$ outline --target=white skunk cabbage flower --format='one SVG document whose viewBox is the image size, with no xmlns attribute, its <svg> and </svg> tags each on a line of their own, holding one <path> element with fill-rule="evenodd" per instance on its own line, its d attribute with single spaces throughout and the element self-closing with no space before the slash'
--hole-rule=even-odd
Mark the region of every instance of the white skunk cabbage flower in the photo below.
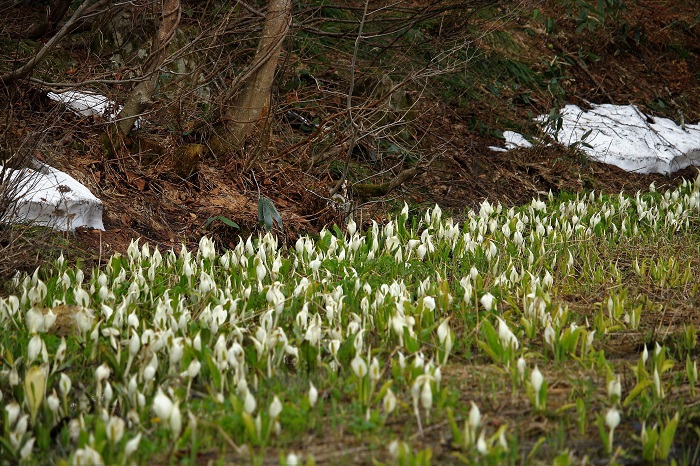
<svg viewBox="0 0 700 466">
<path fill-rule="evenodd" d="M 311 407 L 314 407 L 318 400 L 318 391 L 315 386 L 311 382 L 310 385 L 308 393 L 308 399 Z"/>
<path fill-rule="evenodd" d="M 487 312 L 491 311 L 493 309 L 494 301 L 494 296 L 490 293 L 488 292 L 482 296 L 480 300 L 480 302 L 484 308 Z"/>
<path fill-rule="evenodd" d="M 270 403 L 269 411 L 270 417 L 273 419 L 277 419 L 282 411 L 283 407 L 278 397 L 275 395 L 271 404 Z"/>
<path fill-rule="evenodd" d="M 361 356 L 357 355 L 351 362 L 351 367 L 355 375 L 360 378 L 364 377 L 368 372 L 368 368 L 367 364 Z"/>
<path fill-rule="evenodd" d="M 387 415 L 393 412 L 396 406 L 397 402 L 396 397 L 391 389 L 389 388 L 384 396 L 382 405 L 384 410 Z"/>
</svg>

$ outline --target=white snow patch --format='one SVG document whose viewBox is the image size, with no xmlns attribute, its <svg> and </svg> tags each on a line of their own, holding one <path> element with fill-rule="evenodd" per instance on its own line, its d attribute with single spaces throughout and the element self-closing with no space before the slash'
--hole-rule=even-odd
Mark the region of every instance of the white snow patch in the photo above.
<svg viewBox="0 0 700 466">
<path fill-rule="evenodd" d="M 526 138 L 517 132 L 509 131 L 502 132 L 506 142 L 506 149 L 514 149 L 519 147 L 526 148 L 531 148 L 532 144 Z"/>
<path fill-rule="evenodd" d="M 576 105 L 567 105 L 562 111 L 562 125 L 558 133 L 550 126 L 546 130 L 559 142 L 570 147 L 575 145 L 586 153 L 590 159 L 616 166 L 630 172 L 668 174 L 692 165 L 700 165 L 700 124 L 680 126 L 670 119 L 650 117 L 644 114 L 634 105 L 623 106 L 608 104 L 599 105 L 591 104 L 590 111 L 584 111 Z M 509 150 L 513 144 L 518 147 L 522 136 L 516 133 L 507 137 L 505 132 L 506 146 Z M 547 121 L 548 115 L 542 115 L 536 119 L 541 122 Z M 502 151 L 501 147 L 491 149 Z"/>
<path fill-rule="evenodd" d="M 71 231 L 83 226 L 100 230 L 105 230 L 102 219 L 103 203 L 91 193 L 89 189 L 67 174 L 47 165 L 38 163 L 35 169 L 27 168 L 20 170 L 8 169 L 3 171 L 0 165 L 0 173 L 4 174 L 5 179 L 3 184 L 15 185 L 17 198 L 14 207 L 2 221 L 11 222 L 30 222 L 37 225 L 47 226 L 64 231 Z"/>
<path fill-rule="evenodd" d="M 495 146 L 489 146 L 489 149 L 499 152 L 505 152 L 517 148 L 528 148 L 532 147 L 532 143 L 529 142 L 524 136 L 519 133 L 511 131 L 504 131 L 503 136 L 505 140 L 506 149 Z"/>
<path fill-rule="evenodd" d="M 75 113 L 79 115 L 99 117 L 109 121 L 114 121 L 123 107 L 115 102 L 100 94 L 89 92 L 84 92 L 71 90 L 60 93 L 48 92 L 47 96 L 51 99 L 62 103 Z M 138 129 L 141 124 L 140 116 L 135 123 L 135 128 Z"/>
<path fill-rule="evenodd" d="M 70 90 L 59 94 L 52 92 L 46 94 L 51 99 L 63 103 L 77 114 L 85 116 L 96 116 L 107 119 L 114 119 L 121 109 L 121 106 L 117 106 L 114 102 L 102 95 L 94 93 Z"/>
<path fill-rule="evenodd" d="M 690 166 L 700 164 L 700 124 L 681 127 L 670 119 L 651 117 L 644 114 L 634 105 L 620 106 L 608 104 L 592 105 L 588 113 L 573 105 L 567 105 L 562 112 L 562 128 L 556 136 L 558 141 L 569 146 L 576 144 L 593 160 L 614 165 L 631 172 L 667 174 Z M 584 140 L 584 134 L 590 130 L 590 134 Z"/>
</svg>

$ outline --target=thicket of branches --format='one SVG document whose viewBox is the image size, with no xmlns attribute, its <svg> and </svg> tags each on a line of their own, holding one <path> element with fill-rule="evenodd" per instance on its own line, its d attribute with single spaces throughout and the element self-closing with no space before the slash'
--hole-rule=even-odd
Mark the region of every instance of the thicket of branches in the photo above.
<svg viewBox="0 0 700 466">
<path fill-rule="evenodd" d="M 297 3 L 286 0 L 250 1 L 120 0 L 52 0 L 43 2 L 17 1 L 0 3 L 0 13 L 27 11 L 22 21 L 1 31 L 4 58 L 0 63 L 0 84 L 7 93 L 7 115 L 17 103 L 17 97 L 30 90 L 40 94 L 77 89 L 99 92 L 124 105 L 112 123 L 98 123 L 108 158 L 138 150 L 140 138 L 156 134 L 167 138 L 175 148 L 194 144 L 203 149 L 196 156 L 206 158 L 209 153 L 229 168 L 233 179 L 259 164 L 281 157 L 291 160 L 307 173 L 331 173 L 326 196 L 341 195 L 343 203 L 354 193 L 364 199 L 389 193 L 431 162 L 427 154 L 437 150 L 423 145 L 423 136 L 428 129 L 411 126 L 423 91 L 435 75 L 454 72 L 465 66 L 472 55 L 470 25 L 479 9 L 494 5 L 493 0 L 430 0 L 417 2 L 381 0 L 340 0 Z M 370 174 L 360 179 L 349 179 L 349 165 L 352 160 L 370 163 Z M 84 59 L 69 69 L 62 61 L 66 52 Z M 276 145 L 271 149 L 270 132 L 276 134 Z"/>
</svg>

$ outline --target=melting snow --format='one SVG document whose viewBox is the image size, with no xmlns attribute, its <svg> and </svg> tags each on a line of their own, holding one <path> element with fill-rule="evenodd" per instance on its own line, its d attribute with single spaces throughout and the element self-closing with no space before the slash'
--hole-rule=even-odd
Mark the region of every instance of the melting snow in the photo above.
<svg viewBox="0 0 700 466">
<path fill-rule="evenodd" d="M 593 160 L 614 165 L 628 171 L 646 174 L 653 173 L 667 174 L 694 165 L 700 165 L 700 124 L 680 126 L 668 119 L 651 117 L 644 114 L 634 105 L 620 106 L 608 104 L 592 105 L 590 111 L 585 111 L 574 105 L 567 105 L 562 111 L 562 126 L 558 133 L 548 128 L 550 134 L 559 142 L 568 146 L 576 145 Z M 510 148 L 509 143 L 521 147 L 518 137 L 507 136 L 505 131 L 506 147 Z M 541 122 L 546 121 L 547 116 L 542 115 L 537 120 Z"/>
<path fill-rule="evenodd" d="M 106 97 L 97 93 L 76 91 L 73 90 L 60 93 L 47 92 L 47 96 L 52 100 L 60 102 L 65 105 L 75 113 L 84 116 L 96 116 L 111 121 L 115 119 L 123 107 L 110 100 Z M 140 116 L 135 123 L 136 130 L 140 127 L 141 121 Z"/>
<path fill-rule="evenodd" d="M 102 202 L 91 193 L 89 189 L 67 174 L 44 164 L 37 164 L 36 169 L 27 168 L 20 170 L 7 169 L 3 171 L 0 165 L 0 174 L 4 175 L 3 185 L 7 183 L 17 186 L 17 200 L 14 208 L 3 221 L 28 222 L 38 225 L 48 226 L 63 231 L 71 231 L 78 227 L 84 226 L 90 228 L 104 230 L 102 218 L 103 208 Z"/>
<path fill-rule="evenodd" d="M 524 148 L 528 148 L 532 147 L 532 143 L 531 143 L 523 136 L 519 133 L 511 131 L 504 131 L 503 136 L 505 140 L 505 149 L 499 147 L 493 146 L 488 147 L 492 150 L 502 152 L 520 147 Z"/>
<path fill-rule="evenodd" d="M 107 119 L 114 119 L 121 109 L 121 106 L 117 106 L 114 102 L 102 95 L 94 93 L 75 91 L 67 91 L 59 94 L 50 92 L 46 95 L 51 99 L 62 103 L 79 115 L 88 116 L 96 116 Z"/>
</svg>

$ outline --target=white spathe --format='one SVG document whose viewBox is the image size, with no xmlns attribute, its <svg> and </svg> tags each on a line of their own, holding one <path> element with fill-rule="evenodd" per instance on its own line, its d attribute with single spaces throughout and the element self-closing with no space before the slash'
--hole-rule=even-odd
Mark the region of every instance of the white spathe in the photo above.
<svg viewBox="0 0 700 466">
<path fill-rule="evenodd" d="M 2 220 L 10 222 L 26 222 L 49 227 L 64 231 L 72 231 L 81 226 L 100 230 L 104 230 L 102 217 L 103 211 L 103 203 L 91 193 L 89 189 L 67 174 L 45 164 L 37 163 L 35 169 L 27 168 L 19 170 L 7 169 L 3 171 L 0 165 L 0 173 L 3 173 L 7 183 L 13 185 L 12 189 L 15 200 L 13 207 Z"/>
<path fill-rule="evenodd" d="M 670 119 L 653 117 L 643 114 L 635 105 L 590 104 L 590 110 L 585 111 L 575 105 L 566 105 L 561 112 L 561 128 L 557 133 L 551 126 L 546 129 L 558 142 L 567 146 L 578 146 L 592 160 L 614 165 L 627 171 L 645 174 L 655 173 L 668 174 L 692 165 L 700 165 L 700 124 L 680 126 Z M 508 150 L 512 145 L 523 147 L 520 143 L 522 137 L 504 133 Z M 541 115 L 536 121 L 544 122 L 548 119 L 548 115 Z M 502 147 L 491 149 L 503 151 Z"/>
</svg>

